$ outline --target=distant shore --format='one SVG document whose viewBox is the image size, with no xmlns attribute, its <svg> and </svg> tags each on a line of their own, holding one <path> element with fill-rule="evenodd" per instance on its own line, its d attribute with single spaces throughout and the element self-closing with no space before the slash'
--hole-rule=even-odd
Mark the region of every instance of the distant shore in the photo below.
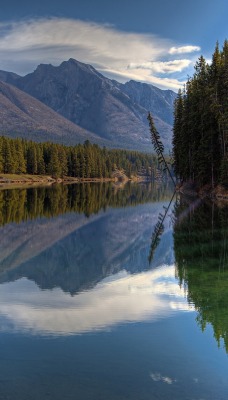
<svg viewBox="0 0 228 400">
<path fill-rule="evenodd" d="M 70 177 L 66 176 L 62 178 L 56 178 L 49 175 L 41 175 L 19 174 L 0 174 L 0 189 L 9 188 L 14 188 L 36 186 L 50 186 L 57 183 L 69 184 L 78 183 L 101 183 L 103 182 L 124 183 L 128 181 L 141 182 L 146 181 L 145 177 L 140 176 L 136 176 L 129 178 L 123 174 L 114 174 L 114 176 L 110 178 L 84 178 Z"/>
<path fill-rule="evenodd" d="M 50 186 L 56 183 L 61 183 L 65 184 L 85 182 L 104 182 L 115 181 L 115 178 L 93 178 L 95 179 L 87 178 L 77 178 L 71 177 L 55 178 L 51 176 L 44 175 L 16 174 L 0 174 L 0 188 L 18 187 L 25 186 L 35 186 L 39 185 Z"/>
</svg>

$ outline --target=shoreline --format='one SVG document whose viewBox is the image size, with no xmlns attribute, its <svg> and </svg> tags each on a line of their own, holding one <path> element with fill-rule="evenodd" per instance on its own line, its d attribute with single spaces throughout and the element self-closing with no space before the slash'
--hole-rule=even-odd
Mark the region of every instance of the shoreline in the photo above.
<svg viewBox="0 0 228 400">
<path fill-rule="evenodd" d="M 181 194 L 186 195 L 192 197 L 198 197 L 202 199 L 207 198 L 211 200 L 211 201 L 222 202 L 227 202 L 228 200 L 228 190 L 224 187 L 220 185 L 215 186 L 217 187 L 212 188 L 210 185 L 206 185 L 200 188 L 196 186 L 196 184 L 190 182 L 186 182 L 181 185 L 176 187 L 178 188 L 177 189 Z"/>
<path fill-rule="evenodd" d="M 124 184 L 128 182 L 148 182 L 144 177 L 140 176 L 136 176 L 129 178 L 125 175 L 118 174 L 120 175 L 116 176 L 116 175 L 110 178 L 82 178 L 72 177 L 54 178 L 49 175 L 38 175 L 20 174 L 22 175 L 16 174 L 0 174 L 0 189 L 20 188 L 20 187 L 24 188 L 38 186 L 51 186 L 55 184 L 62 184 L 87 183 L 102 183 L 111 182 L 119 184 Z"/>
</svg>

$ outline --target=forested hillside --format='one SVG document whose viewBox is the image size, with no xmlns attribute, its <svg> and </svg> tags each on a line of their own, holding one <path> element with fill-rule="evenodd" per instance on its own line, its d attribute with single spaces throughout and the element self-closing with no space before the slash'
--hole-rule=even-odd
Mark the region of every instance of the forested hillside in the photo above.
<svg viewBox="0 0 228 400">
<path fill-rule="evenodd" d="M 26 173 L 31 174 L 49 174 L 55 177 L 59 177 L 68 176 L 80 178 L 110 178 L 112 174 L 116 169 L 123 170 L 125 174 L 129 177 L 138 173 L 144 173 L 151 176 L 152 171 L 157 168 L 157 162 L 155 156 L 134 151 L 120 150 L 109 150 L 104 147 L 102 148 L 95 144 L 91 144 L 88 140 L 83 143 L 72 147 L 48 142 L 46 143 L 37 143 L 20 139 L 12 139 L 2 136 L 0 139 L 0 173 L 22 174 Z"/>
<path fill-rule="evenodd" d="M 201 56 L 195 66 L 195 73 L 193 77 L 188 80 L 186 87 L 183 91 L 179 91 L 178 96 L 175 102 L 173 141 L 173 149 L 176 175 L 183 181 L 192 180 L 200 185 L 210 184 L 213 187 L 219 184 L 228 187 L 228 42 L 226 39 L 221 51 L 217 42 L 212 58 L 212 62 L 208 64 L 203 56 Z"/>
</svg>

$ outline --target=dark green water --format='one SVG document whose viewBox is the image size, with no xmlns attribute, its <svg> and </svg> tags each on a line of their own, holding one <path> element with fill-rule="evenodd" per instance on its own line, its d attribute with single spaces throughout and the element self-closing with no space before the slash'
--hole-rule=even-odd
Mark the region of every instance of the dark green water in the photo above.
<svg viewBox="0 0 228 400">
<path fill-rule="evenodd" d="M 167 211 L 172 194 L 169 188 L 138 185 L 130 185 L 118 189 L 109 185 L 85 185 L 0 191 L 0 399 L 9 400 L 111 399 L 118 400 L 228 400 L 228 208 L 196 201 L 191 203 L 175 198 Z"/>
</svg>

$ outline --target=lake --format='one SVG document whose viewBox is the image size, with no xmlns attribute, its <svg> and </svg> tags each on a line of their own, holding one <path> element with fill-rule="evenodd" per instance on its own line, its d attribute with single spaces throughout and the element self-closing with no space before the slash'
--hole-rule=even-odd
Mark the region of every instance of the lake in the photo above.
<svg viewBox="0 0 228 400">
<path fill-rule="evenodd" d="M 122 187 L 109 184 L 88 184 L 0 190 L 0 400 L 66 400 L 70 399 L 91 400 L 228 400 L 228 208 L 225 204 L 217 205 L 197 199 L 192 200 L 174 195 L 168 186 L 129 184 Z"/>
</svg>

